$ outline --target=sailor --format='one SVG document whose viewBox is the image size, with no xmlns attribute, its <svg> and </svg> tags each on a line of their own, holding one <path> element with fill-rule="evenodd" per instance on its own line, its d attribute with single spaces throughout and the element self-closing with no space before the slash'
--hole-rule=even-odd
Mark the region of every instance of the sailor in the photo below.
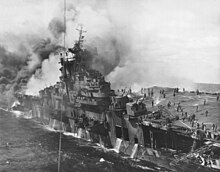
<svg viewBox="0 0 220 172">
<path fill-rule="evenodd" d="M 205 128 L 205 126 L 203 122 L 202 124 L 202 130 L 206 129 Z"/>
<path fill-rule="evenodd" d="M 192 116 L 191 120 L 194 121 L 196 116 L 194 115 L 196 114 L 192 114 Z"/>
<path fill-rule="evenodd" d="M 186 117 L 184 115 L 182 119 L 183 121 L 184 122 Z"/>
<path fill-rule="evenodd" d="M 215 130 L 215 125 L 214 123 L 212 127 L 213 131 Z"/>
<path fill-rule="evenodd" d="M 153 97 L 154 91 L 153 93 L 153 88 L 151 91 L 151 97 Z"/>
<path fill-rule="evenodd" d="M 166 96 L 165 92 L 163 95 L 163 98 L 167 97 Z"/>
<path fill-rule="evenodd" d="M 206 113 L 206 118 L 208 115 L 208 110 L 206 110 L 205 115 Z"/>
<path fill-rule="evenodd" d="M 185 118 L 189 117 L 188 116 L 187 112 L 185 112 Z"/>
<path fill-rule="evenodd" d="M 152 108 L 154 105 L 154 100 L 152 100 Z"/>
<path fill-rule="evenodd" d="M 194 127 L 194 119 L 192 122 L 192 127 Z"/>
<path fill-rule="evenodd" d="M 182 117 L 184 114 L 183 110 L 181 113 Z"/>
<path fill-rule="evenodd" d="M 219 101 L 219 95 L 217 95 L 217 101 Z"/>
<path fill-rule="evenodd" d="M 179 112 L 179 109 L 181 109 L 180 103 L 179 101 L 177 108 L 177 112 Z"/>
<path fill-rule="evenodd" d="M 197 104 L 196 108 L 196 112 L 198 112 L 198 108 L 199 108 Z"/>
<path fill-rule="evenodd" d="M 179 120 L 179 115 L 176 115 L 175 119 L 178 120 Z"/>
<path fill-rule="evenodd" d="M 171 106 L 171 102 L 169 101 L 167 105 L 168 108 L 172 107 Z"/>
<path fill-rule="evenodd" d="M 192 115 L 189 115 L 188 120 L 191 124 L 192 119 Z"/>
</svg>

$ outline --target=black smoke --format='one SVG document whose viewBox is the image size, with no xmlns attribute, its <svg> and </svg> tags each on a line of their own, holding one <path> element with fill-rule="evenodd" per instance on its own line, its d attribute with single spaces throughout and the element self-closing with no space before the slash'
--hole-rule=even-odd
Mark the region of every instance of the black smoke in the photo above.
<svg viewBox="0 0 220 172">
<path fill-rule="evenodd" d="M 107 41 L 109 42 L 106 44 L 104 42 L 106 42 L 101 39 L 97 39 L 100 41 L 99 44 L 90 45 L 87 46 L 87 50 L 89 53 L 90 58 L 86 58 L 89 60 L 87 60 L 90 67 L 90 68 L 95 69 L 102 73 L 105 77 L 106 76 L 116 68 L 119 64 L 121 60 L 121 51 L 119 48 L 118 43 L 116 39 L 113 38 Z M 101 42 L 102 48 L 98 46 Z M 108 45 L 106 49 L 104 45 Z M 102 51 L 104 47 L 104 49 L 106 50 Z M 104 43 L 102 45 L 101 41 L 102 42 Z"/>
<path fill-rule="evenodd" d="M 49 23 L 49 27 L 48 27 L 51 32 L 55 38 L 58 38 L 56 39 L 60 38 L 61 35 L 65 32 L 66 28 L 64 25 L 63 19 L 62 21 L 61 19 L 56 17 L 57 18 L 51 19 L 53 20 Z"/>
<path fill-rule="evenodd" d="M 39 34 L 36 40 L 36 35 L 33 35 L 33 41 L 30 37 L 32 36 L 27 37 L 26 41 L 30 44 L 22 44 L 15 51 L 11 51 L 7 48 L 3 46 L 0 46 L 0 94 L 1 98 L 7 98 L 11 99 L 17 93 L 21 93 L 25 91 L 27 83 L 31 77 L 35 72 L 40 70 L 42 66 L 42 62 L 46 59 L 48 59 L 51 53 L 58 52 L 62 47 L 56 39 L 65 32 L 65 28 L 62 28 L 62 22 L 56 18 L 49 23 L 48 29 L 50 34 L 45 38 L 40 36 Z M 37 63 L 31 67 L 30 68 L 30 63 Z"/>
</svg>

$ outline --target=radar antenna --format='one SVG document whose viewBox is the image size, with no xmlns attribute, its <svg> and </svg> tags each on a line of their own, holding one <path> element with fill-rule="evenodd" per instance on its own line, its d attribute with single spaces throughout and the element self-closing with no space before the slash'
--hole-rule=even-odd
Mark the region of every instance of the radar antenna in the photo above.
<svg viewBox="0 0 220 172">
<path fill-rule="evenodd" d="M 79 32 L 79 37 L 78 44 L 79 48 L 81 48 L 81 44 L 82 44 L 84 40 L 83 41 L 84 38 L 83 33 L 88 32 L 84 30 L 83 29 L 83 25 L 82 24 L 80 25 L 79 26 L 76 30 Z"/>
</svg>

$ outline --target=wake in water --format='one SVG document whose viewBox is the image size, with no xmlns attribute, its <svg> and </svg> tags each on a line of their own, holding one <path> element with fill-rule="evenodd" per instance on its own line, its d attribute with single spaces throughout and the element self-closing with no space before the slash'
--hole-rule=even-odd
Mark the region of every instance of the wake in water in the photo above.
<svg viewBox="0 0 220 172">
<path fill-rule="evenodd" d="M 6 112 L 8 112 L 8 109 L 3 109 L 5 108 L 0 107 L 0 109 Z"/>
</svg>

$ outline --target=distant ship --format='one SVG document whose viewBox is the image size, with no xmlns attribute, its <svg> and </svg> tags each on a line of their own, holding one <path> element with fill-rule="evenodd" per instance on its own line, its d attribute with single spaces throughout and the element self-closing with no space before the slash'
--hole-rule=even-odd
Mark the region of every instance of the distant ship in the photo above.
<svg viewBox="0 0 220 172">
<path fill-rule="evenodd" d="M 94 142 L 118 152 L 120 152 L 130 156 L 130 158 L 135 158 L 153 162 L 170 169 L 176 170 L 175 166 L 180 157 L 190 155 L 198 148 L 204 145 L 205 140 L 199 132 L 195 132 L 184 126 L 171 125 L 176 119 L 164 106 L 157 106 L 147 107 L 143 100 L 152 100 L 152 89 L 149 95 L 144 94 L 144 97 L 136 98 L 130 89 L 112 90 L 110 82 L 106 82 L 104 76 L 96 70 L 90 68 L 87 59 L 89 54 L 87 50 L 83 49 L 83 43 L 84 39 L 82 27 L 79 31 L 79 39 L 75 42 L 74 47 L 60 53 L 60 62 L 62 75 L 59 82 L 54 85 L 39 91 L 39 97 L 17 94 L 16 96 L 19 103 L 15 104 L 11 109 L 21 111 L 26 115 L 50 127 L 55 130 L 70 132 L 77 137 L 83 139 Z M 215 169 L 220 169 L 220 164 L 210 165 L 208 170 Z M 220 159 L 216 157 L 216 162 Z M 199 167 L 203 165 L 198 163 Z"/>
</svg>

